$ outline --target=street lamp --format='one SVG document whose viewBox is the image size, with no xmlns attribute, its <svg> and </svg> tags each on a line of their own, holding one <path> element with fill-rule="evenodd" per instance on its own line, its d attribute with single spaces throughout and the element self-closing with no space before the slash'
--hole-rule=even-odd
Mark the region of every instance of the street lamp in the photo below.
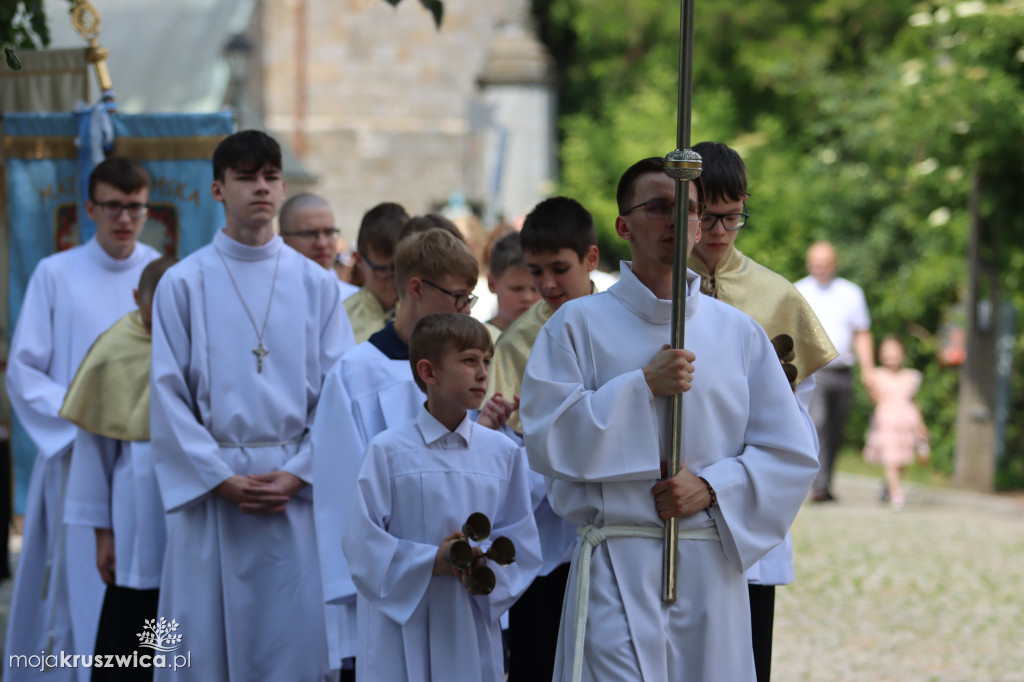
<svg viewBox="0 0 1024 682">
<path fill-rule="evenodd" d="M 253 48 L 251 40 L 243 33 L 237 33 L 232 36 L 224 46 L 224 54 L 227 60 L 229 69 L 229 81 L 227 103 L 234 111 L 239 128 L 242 127 L 241 115 L 245 89 L 247 83 Z"/>
</svg>

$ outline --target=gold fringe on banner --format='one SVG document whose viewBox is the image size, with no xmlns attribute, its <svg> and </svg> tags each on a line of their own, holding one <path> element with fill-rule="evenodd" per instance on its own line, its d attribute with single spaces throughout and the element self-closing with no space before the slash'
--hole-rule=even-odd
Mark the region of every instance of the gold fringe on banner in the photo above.
<svg viewBox="0 0 1024 682">
<path fill-rule="evenodd" d="M 156 138 L 122 137 L 115 138 L 112 155 L 125 157 L 140 161 L 186 160 L 193 159 L 211 159 L 216 146 L 227 136 L 222 135 Z M 76 159 L 78 154 L 73 137 L 55 136 L 6 136 L 3 141 L 4 158 L 31 159 Z"/>
<path fill-rule="evenodd" d="M 77 151 L 73 137 L 53 136 L 5 136 L 3 142 L 3 149 L 4 157 L 10 159 L 24 159 L 77 158 Z"/>
<path fill-rule="evenodd" d="M 152 160 L 172 160 L 211 159 L 216 146 L 227 136 L 223 135 L 206 136 L 153 138 L 123 137 L 115 138 L 112 154 L 141 161 Z"/>
</svg>

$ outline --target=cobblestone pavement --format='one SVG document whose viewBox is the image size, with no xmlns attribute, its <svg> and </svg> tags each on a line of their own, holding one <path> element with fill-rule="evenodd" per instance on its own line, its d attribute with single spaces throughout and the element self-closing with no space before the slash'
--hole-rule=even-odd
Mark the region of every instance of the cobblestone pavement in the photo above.
<svg viewBox="0 0 1024 682">
<path fill-rule="evenodd" d="M 798 581 L 777 590 L 773 674 L 775 682 L 1024 682 L 1024 498 L 1008 498 L 910 486 L 905 509 L 897 514 L 878 502 L 879 481 L 840 473 L 835 489 L 840 502 L 805 506 L 793 527 Z M 12 580 L 0 584 L 0 648 L 6 627 Z"/>
<path fill-rule="evenodd" d="M 840 502 L 804 506 L 793 527 L 797 582 L 777 589 L 772 679 L 779 681 L 872 681 L 1001 682 L 1024 681 L 1024 500 L 927 488 L 909 488 L 906 507 L 898 514 L 879 502 L 880 481 L 848 475 L 840 477 L 836 490 Z"/>
</svg>

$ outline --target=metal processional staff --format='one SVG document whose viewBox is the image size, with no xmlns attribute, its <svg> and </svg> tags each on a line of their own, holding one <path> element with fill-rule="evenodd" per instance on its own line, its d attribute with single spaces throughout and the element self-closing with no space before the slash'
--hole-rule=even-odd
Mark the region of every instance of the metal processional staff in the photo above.
<svg viewBox="0 0 1024 682">
<path fill-rule="evenodd" d="M 702 168 L 701 156 L 689 148 L 690 140 L 694 0 L 681 0 L 680 20 L 679 79 L 677 117 L 677 148 L 665 156 L 665 173 L 675 180 L 675 224 L 673 279 L 673 300 L 671 346 L 677 349 L 683 348 L 686 304 L 686 266 L 688 253 L 688 220 L 689 182 L 700 176 Z M 663 602 L 675 602 L 677 591 L 678 519 L 670 518 L 665 525 L 663 564 Z M 671 396 L 671 432 L 669 440 L 668 475 L 674 475 L 681 467 L 682 421 L 682 393 Z"/>
</svg>

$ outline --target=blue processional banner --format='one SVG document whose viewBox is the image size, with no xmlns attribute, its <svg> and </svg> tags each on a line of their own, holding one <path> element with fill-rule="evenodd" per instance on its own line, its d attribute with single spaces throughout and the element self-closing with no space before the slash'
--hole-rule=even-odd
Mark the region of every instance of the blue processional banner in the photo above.
<svg viewBox="0 0 1024 682">
<path fill-rule="evenodd" d="M 88 112 L 63 114 L 43 113 L 5 113 L 3 119 L 3 140 L 7 185 L 6 190 L 9 232 L 8 329 L 12 334 L 30 276 L 39 260 L 51 254 L 81 244 L 93 235 L 95 226 L 80 218 L 85 197 L 79 195 L 93 165 L 75 143 Z M 150 211 L 140 239 L 165 254 L 182 258 L 209 242 L 223 222 L 223 207 L 211 197 L 212 172 L 211 157 L 215 146 L 234 129 L 231 112 L 208 114 L 169 114 L 109 115 L 114 140 L 107 156 L 124 156 L 137 160 L 150 175 Z M 11 445 L 15 474 L 15 512 L 23 513 L 36 448 L 15 417 L 13 424 Z"/>
</svg>

